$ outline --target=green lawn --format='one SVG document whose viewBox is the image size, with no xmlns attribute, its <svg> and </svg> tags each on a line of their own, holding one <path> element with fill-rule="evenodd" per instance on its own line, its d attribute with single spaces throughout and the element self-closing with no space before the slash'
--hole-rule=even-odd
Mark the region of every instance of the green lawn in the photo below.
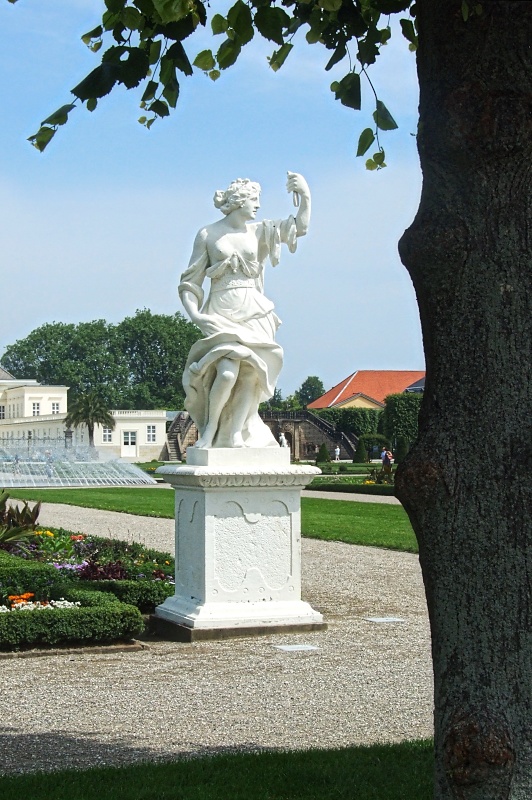
<svg viewBox="0 0 532 800">
<path fill-rule="evenodd" d="M 0 796 L 7 798 L 28 798 L 32 800 L 251 800 L 375 800 L 429 800 L 432 796 L 432 742 L 420 741 L 389 745 L 299 752 L 229 755 L 163 764 L 144 763 L 122 768 L 103 768 L 40 774 L 0 777 Z"/>
<path fill-rule="evenodd" d="M 302 532 L 305 537 L 339 541 L 355 544 L 381 547 L 417 553 L 417 544 L 408 517 L 401 506 L 375 503 L 361 503 L 338 500 L 325 500 L 309 497 L 302 497 Z M 174 518 L 174 492 L 169 489 L 118 487 L 114 488 L 69 489 L 24 489 L 9 491 L 10 497 L 36 501 L 58 503 L 123 512 L 145 516 Z"/>
</svg>

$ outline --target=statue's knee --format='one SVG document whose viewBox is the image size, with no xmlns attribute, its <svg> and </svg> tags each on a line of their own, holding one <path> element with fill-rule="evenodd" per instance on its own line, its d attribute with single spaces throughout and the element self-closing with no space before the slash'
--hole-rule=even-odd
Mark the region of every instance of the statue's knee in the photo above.
<svg viewBox="0 0 532 800">
<path fill-rule="evenodd" d="M 236 376 L 234 372 L 230 369 L 226 369 L 221 371 L 220 376 L 221 380 L 225 383 L 227 384 L 232 383 L 236 380 Z"/>
</svg>

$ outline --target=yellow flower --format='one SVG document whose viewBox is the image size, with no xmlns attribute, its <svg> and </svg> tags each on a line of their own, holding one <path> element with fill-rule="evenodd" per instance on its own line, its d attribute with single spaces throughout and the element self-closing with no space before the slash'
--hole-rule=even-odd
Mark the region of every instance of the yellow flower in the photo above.
<svg viewBox="0 0 532 800">
<path fill-rule="evenodd" d="M 45 531 L 44 534 L 45 535 L 49 537 L 54 537 L 54 533 L 50 531 Z"/>
<path fill-rule="evenodd" d="M 166 565 L 169 565 L 170 563 L 167 559 L 165 562 Z"/>
</svg>

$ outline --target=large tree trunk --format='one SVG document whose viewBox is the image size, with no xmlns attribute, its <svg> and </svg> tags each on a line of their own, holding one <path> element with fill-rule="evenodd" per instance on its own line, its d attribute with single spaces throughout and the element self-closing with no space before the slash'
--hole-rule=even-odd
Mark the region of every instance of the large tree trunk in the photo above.
<svg viewBox="0 0 532 800">
<path fill-rule="evenodd" d="M 418 298 L 427 364 L 427 376 L 418 443 L 397 473 L 397 493 L 409 514 L 419 542 L 432 634 L 435 686 L 436 799 L 441 800 L 530 800 L 532 796 L 532 445 L 530 408 L 532 339 L 532 215 L 531 211 L 532 117 L 532 2 L 482 2 L 482 12 L 463 21 L 460 0 L 418 0 L 420 108 L 419 150 L 423 172 L 423 189 L 419 213 L 400 243 L 401 256 L 412 277 Z"/>
</svg>

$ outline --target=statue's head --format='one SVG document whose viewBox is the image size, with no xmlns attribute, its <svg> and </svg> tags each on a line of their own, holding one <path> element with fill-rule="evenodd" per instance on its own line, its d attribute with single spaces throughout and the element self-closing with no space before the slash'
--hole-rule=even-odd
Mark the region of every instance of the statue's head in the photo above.
<svg viewBox="0 0 532 800">
<path fill-rule="evenodd" d="M 249 197 L 258 196 L 261 190 L 260 184 L 249 179 L 244 179 L 238 178 L 232 182 L 225 191 L 219 190 L 215 192 L 214 199 L 214 206 L 224 214 L 227 215 L 236 209 L 242 206 Z"/>
</svg>

